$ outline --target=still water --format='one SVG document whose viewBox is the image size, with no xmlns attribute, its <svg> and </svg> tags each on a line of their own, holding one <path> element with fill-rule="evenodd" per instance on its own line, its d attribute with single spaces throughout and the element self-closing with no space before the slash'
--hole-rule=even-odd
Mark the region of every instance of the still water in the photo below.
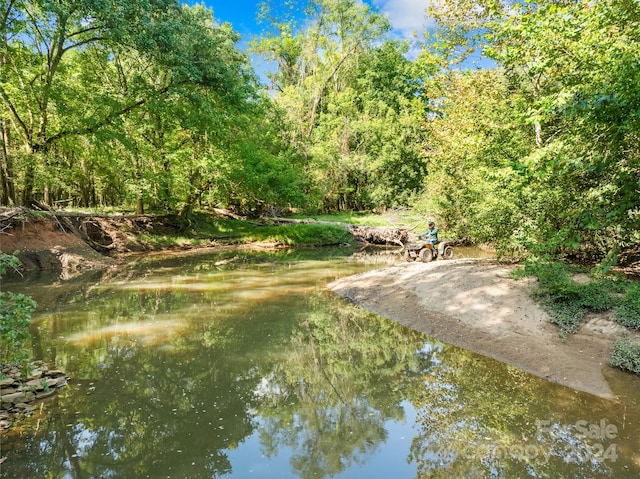
<svg viewBox="0 0 640 479">
<path fill-rule="evenodd" d="M 604 400 L 541 380 L 501 363 L 440 342 L 346 302 L 325 287 L 333 279 L 385 265 L 394 258 L 385 255 L 353 256 L 347 249 L 269 253 L 199 252 L 168 256 L 132 256 L 125 266 L 64 280 L 29 276 L 17 283 L 4 282 L 3 288 L 32 295 L 39 303 L 32 330 L 34 355 L 68 372 L 71 384 L 16 430 L 2 436 L 2 478 L 404 478 L 558 478 L 635 478 L 640 476 L 640 379 L 618 372 L 610 375 L 617 401 Z"/>
</svg>

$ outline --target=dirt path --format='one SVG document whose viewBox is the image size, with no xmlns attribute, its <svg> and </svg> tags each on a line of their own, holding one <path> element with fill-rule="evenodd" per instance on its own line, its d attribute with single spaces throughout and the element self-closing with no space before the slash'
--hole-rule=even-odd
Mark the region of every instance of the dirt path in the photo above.
<svg viewBox="0 0 640 479">
<path fill-rule="evenodd" d="M 551 324 L 547 315 L 528 295 L 534 280 L 515 280 L 508 278 L 513 266 L 501 265 L 491 260 L 454 260 L 429 263 L 415 263 L 401 264 L 341 279 L 332 283 L 329 288 L 347 299 L 372 311 L 441 340 L 511 364 L 537 376 L 583 391 L 611 399 L 613 394 L 603 375 L 612 345 L 621 328 L 603 315 L 590 317 L 580 331 L 563 342 L 559 336 L 557 327 Z"/>
</svg>

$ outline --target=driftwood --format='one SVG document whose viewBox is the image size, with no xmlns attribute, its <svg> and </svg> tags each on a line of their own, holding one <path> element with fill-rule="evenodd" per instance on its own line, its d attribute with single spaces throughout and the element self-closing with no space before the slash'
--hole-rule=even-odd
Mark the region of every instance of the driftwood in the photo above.
<svg viewBox="0 0 640 479">
<path fill-rule="evenodd" d="M 409 240 L 409 230 L 405 228 L 387 227 L 356 226 L 351 225 L 348 229 L 355 239 L 361 242 L 379 245 L 395 245 L 404 246 Z"/>
</svg>

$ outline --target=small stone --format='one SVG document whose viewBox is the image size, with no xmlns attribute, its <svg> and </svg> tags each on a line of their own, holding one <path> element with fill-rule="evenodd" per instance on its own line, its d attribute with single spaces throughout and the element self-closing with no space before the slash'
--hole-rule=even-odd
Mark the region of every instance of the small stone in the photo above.
<svg viewBox="0 0 640 479">
<path fill-rule="evenodd" d="M 44 392 L 37 394 L 36 393 L 35 399 L 38 400 L 44 399 L 49 397 L 55 394 L 56 391 L 52 389 L 53 390 L 47 391 L 49 392 Z"/>
<path fill-rule="evenodd" d="M 31 388 L 38 390 L 43 390 L 44 386 L 41 379 L 34 379 L 27 382 L 26 385 Z"/>
<path fill-rule="evenodd" d="M 28 379 L 32 380 L 41 378 L 43 374 L 43 370 L 42 368 L 38 368 L 33 370 L 32 370 L 28 377 Z"/>
<path fill-rule="evenodd" d="M 12 386 L 16 381 L 12 378 L 8 377 L 9 378 L 0 379 L 0 388 L 4 389 L 4 388 Z"/>
<path fill-rule="evenodd" d="M 15 405 L 15 407 L 16 409 L 24 413 L 31 412 L 35 410 L 36 408 L 33 406 L 29 405 L 25 403 L 19 403 Z"/>
<path fill-rule="evenodd" d="M 9 394 L 5 394 L 2 398 L 2 403 L 11 403 L 15 404 L 27 402 L 31 401 L 36 395 L 29 391 L 18 391 L 17 393 Z"/>
<path fill-rule="evenodd" d="M 1 398 L 2 403 L 10 403 L 14 404 L 23 402 L 27 402 L 28 393 L 23 391 L 20 391 L 10 394 L 3 395 Z"/>
<path fill-rule="evenodd" d="M 67 382 L 67 378 L 63 376 L 62 377 L 58 377 L 56 380 L 56 384 L 55 387 L 60 387 L 65 386 Z"/>
</svg>

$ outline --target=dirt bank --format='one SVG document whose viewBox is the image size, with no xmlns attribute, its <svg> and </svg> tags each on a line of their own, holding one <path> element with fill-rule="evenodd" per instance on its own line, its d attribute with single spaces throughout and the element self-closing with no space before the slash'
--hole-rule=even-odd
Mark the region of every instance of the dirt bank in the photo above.
<svg viewBox="0 0 640 479">
<path fill-rule="evenodd" d="M 530 297 L 529 293 L 535 280 L 513 280 L 508 277 L 514 266 L 502 265 L 490 260 L 454 260 L 429 263 L 416 263 L 400 264 L 338 280 L 329 286 L 333 291 L 363 307 L 441 340 L 514 365 L 530 373 L 573 388 L 603 397 L 614 397 L 602 373 L 615 338 L 623 328 L 610 320 L 608 315 L 591 315 L 578 333 L 562 341 L 555 326 L 550 323 L 548 316 Z"/>
<path fill-rule="evenodd" d="M 104 267 L 114 262 L 113 258 L 124 253 L 152 250 L 151 246 L 140 242 L 138 238 L 139 233 L 164 234 L 176 234 L 181 229 L 174 216 L 166 215 L 93 215 L 41 212 L 37 213 L 20 208 L 0 208 L 0 251 L 11 255 L 17 251 L 24 270 L 61 270 L 63 274 L 71 274 L 75 271 Z"/>
</svg>

